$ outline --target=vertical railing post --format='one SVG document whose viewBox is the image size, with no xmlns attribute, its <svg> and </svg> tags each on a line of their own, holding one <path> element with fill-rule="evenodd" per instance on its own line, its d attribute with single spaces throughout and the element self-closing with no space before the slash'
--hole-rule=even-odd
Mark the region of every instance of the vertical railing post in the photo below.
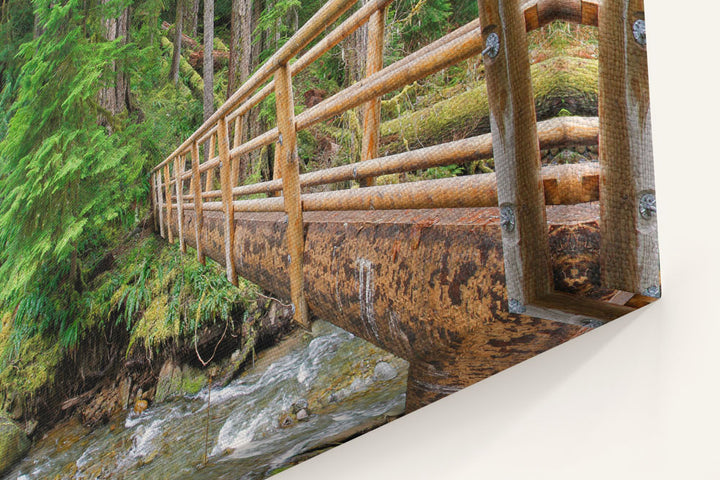
<svg viewBox="0 0 720 480">
<path fill-rule="evenodd" d="M 537 134 L 535 106 L 532 90 L 528 49 L 524 20 L 519 0 L 479 0 L 479 11 L 483 38 L 486 48 L 484 52 L 487 86 L 491 115 L 491 125 L 502 230 L 506 280 L 510 312 L 524 313 L 527 305 L 551 292 L 548 234 L 542 181 L 540 172 L 541 166 Z"/>
<path fill-rule="evenodd" d="M 170 171 L 169 162 L 164 165 L 165 190 L 166 210 L 166 214 L 167 236 L 169 243 L 173 243 L 173 235 L 171 225 L 172 201 L 172 195 L 170 187 Z"/>
<path fill-rule="evenodd" d="M 599 111 L 600 123 L 599 142 L 601 177 L 600 188 L 601 210 L 601 267 L 603 283 L 608 287 L 656 298 L 660 296 L 660 281 L 654 177 L 653 173 L 649 93 L 643 0 L 614 0 L 603 2 L 599 12 Z"/>
<path fill-rule="evenodd" d="M 206 156 L 209 162 L 211 160 L 215 157 L 216 144 L 215 146 L 215 134 L 211 134 L 209 139 L 206 144 L 206 148 L 207 148 L 209 152 Z M 214 190 L 214 168 L 210 168 L 212 169 L 207 170 L 206 174 L 205 191 L 210 191 Z"/>
<path fill-rule="evenodd" d="M 191 148 L 192 174 L 191 186 L 194 197 L 195 223 L 195 233 L 197 256 L 198 261 L 204 265 L 205 263 L 205 258 L 201 235 L 203 226 L 202 191 L 201 176 L 199 170 L 199 150 L 197 142 L 194 141 Z"/>
<path fill-rule="evenodd" d="M 235 267 L 234 250 L 234 233 L 235 229 L 233 199 L 231 178 L 231 164 L 229 150 L 228 132 L 227 123 L 225 117 L 221 117 L 218 123 L 218 143 L 220 160 L 221 164 L 220 171 L 221 187 L 224 218 L 225 257 L 227 278 L 233 285 L 238 286 L 238 280 Z"/>
<path fill-rule="evenodd" d="M 381 117 L 381 98 L 378 97 L 366 102 L 363 117 L 363 133 L 361 155 L 361 162 L 378 157 Z M 380 9 L 371 15 L 368 25 L 368 43 L 366 65 L 366 77 L 370 76 L 383 69 L 384 32 L 385 22 L 385 9 Z M 375 177 L 360 180 L 360 186 L 371 186 L 375 184 Z"/>
<path fill-rule="evenodd" d="M 281 161 L 280 157 L 281 151 L 279 144 L 276 144 L 274 150 L 273 173 L 273 180 L 281 179 L 283 175 L 281 165 Z M 270 197 L 275 196 L 280 196 L 283 192 L 277 192 L 273 193 L 267 195 Z"/>
<path fill-rule="evenodd" d="M 241 145 L 242 141 L 243 131 L 243 120 L 244 116 L 238 116 L 235 120 L 235 124 L 233 142 L 233 148 L 236 148 Z M 241 158 L 239 157 L 232 160 L 232 167 L 231 178 L 233 185 L 237 185 L 239 181 L 239 174 L 241 166 Z"/>
<path fill-rule="evenodd" d="M 163 217 L 164 213 L 163 210 L 163 206 L 162 183 L 161 173 L 159 170 L 154 173 L 154 180 L 155 184 L 154 193 L 156 197 L 157 209 L 156 213 L 158 218 L 161 238 L 165 238 L 165 231 Z"/>
<path fill-rule="evenodd" d="M 182 174 L 184 173 L 185 157 L 182 155 L 178 155 L 175 159 L 175 180 L 177 203 L 178 233 L 179 246 L 181 253 L 186 253 L 186 246 L 184 236 L 184 214 L 183 185 Z"/>
<path fill-rule="evenodd" d="M 291 295 L 294 311 L 294 319 L 306 328 L 310 327 L 308 308 L 304 297 L 303 274 L 304 231 L 299 174 L 299 165 L 296 147 L 296 133 L 291 74 L 288 65 L 284 64 L 277 69 L 275 75 L 275 83 L 277 118 L 279 138 L 276 148 L 278 152 L 276 159 L 282 172 L 284 205 L 288 220 L 286 233 L 289 257 L 289 263 Z"/>
</svg>

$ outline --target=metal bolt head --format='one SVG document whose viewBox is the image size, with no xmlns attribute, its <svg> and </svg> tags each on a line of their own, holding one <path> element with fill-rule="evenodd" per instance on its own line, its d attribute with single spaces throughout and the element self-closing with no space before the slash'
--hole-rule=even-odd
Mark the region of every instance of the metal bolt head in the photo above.
<svg viewBox="0 0 720 480">
<path fill-rule="evenodd" d="M 511 205 L 504 205 L 500 207 L 500 223 L 503 230 L 508 233 L 515 231 L 516 221 L 514 207 Z"/>
<path fill-rule="evenodd" d="M 634 22 L 633 27 L 633 35 L 637 43 L 642 46 L 646 46 L 646 31 L 645 22 L 643 19 L 639 19 Z"/>
<path fill-rule="evenodd" d="M 592 328 L 597 328 L 603 325 L 603 323 L 596 319 L 586 318 L 581 320 L 581 324 L 585 327 Z"/>
<path fill-rule="evenodd" d="M 500 41 L 498 33 L 491 33 L 487 36 L 485 44 L 485 48 L 482 53 L 482 56 L 489 56 L 490 58 L 494 58 L 498 55 L 500 47 Z"/>
<path fill-rule="evenodd" d="M 519 300 L 510 298 L 508 303 L 509 305 L 509 312 L 515 314 L 521 314 L 525 312 L 526 311 L 526 307 Z"/>
<path fill-rule="evenodd" d="M 656 213 L 656 196 L 652 193 L 648 192 L 641 195 L 639 201 L 639 212 L 641 217 L 646 220 L 652 218 Z"/>
<path fill-rule="evenodd" d="M 655 298 L 660 298 L 661 296 L 661 290 L 660 286 L 657 285 L 653 285 L 649 287 L 643 292 L 643 295 L 648 297 Z"/>
</svg>

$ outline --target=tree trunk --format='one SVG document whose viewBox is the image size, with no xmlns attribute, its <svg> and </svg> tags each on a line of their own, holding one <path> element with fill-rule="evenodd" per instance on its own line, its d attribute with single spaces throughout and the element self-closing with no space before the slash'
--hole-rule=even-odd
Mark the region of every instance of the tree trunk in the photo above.
<svg viewBox="0 0 720 480">
<path fill-rule="evenodd" d="M 343 56 L 345 64 L 346 80 L 346 85 L 352 84 L 364 78 L 367 53 L 368 39 L 368 27 L 366 23 L 346 39 L 342 44 Z M 357 5 L 357 9 L 363 6 L 370 0 L 362 0 Z"/>
<path fill-rule="evenodd" d="M 490 132 L 490 113 L 485 82 L 483 80 L 474 88 L 424 108 L 412 111 L 392 120 L 382 123 L 380 155 L 388 155 L 408 150 L 437 144 L 469 136 L 484 134 Z M 569 57 L 556 57 L 531 66 L 531 76 L 534 94 L 537 119 L 540 121 L 561 115 L 588 116 L 597 116 L 598 82 L 598 60 Z M 395 106 L 383 102 L 383 111 L 394 110 Z"/>
<path fill-rule="evenodd" d="M 103 109 L 111 116 L 115 116 L 128 109 L 130 104 L 130 99 L 129 82 L 122 66 L 116 60 L 111 65 L 112 70 L 115 74 L 115 80 L 114 85 L 102 89 L 99 93 L 99 105 Z M 118 18 L 107 19 L 103 21 L 106 40 L 113 41 L 122 37 L 122 43 L 127 43 L 129 27 L 129 8 L 125 8 Z M 99 121 L 101 125 L 104 125 L 110 128 L 110 119 L 102 117 Z M 103 0 L 106 4 L 109 0 Z"/>
<path fill-rule="evenodd" d="M 204 120 L 206 120 L 214 113 L 214 76 L 213 53 L 214 25 L 214 0 L 204 0 L 204 20 L 203 24 L 204 38 L 203 80 L 204 84 L 203 105 Z M 213 153 L 208 148 L 204 148 L 204 160 L 208 161 Z M 207 182 L 211 184 L 210 178 L 213 174 L 212 170 L 208 172 L 208 178 Z"/>
<path fill-rule="evenodd" d="M 213 55 L 214 23 L 214 0 L 204 0 L 204 48 L 203 71 L 204 90 L 203 105 L 204 119 L 207 120 L 214 112 L 213 92 L 214 80 Z"/>
<path fill-rule="evenodd" d="M 176 87 L 179 79 L 179 71 L 181 52 L 182 45 L 183 11 L 184 0 L 178 0 L 176 10 L 176 14 L 175 33 L 173 54 L 169 78 Z"/>
<path fill-rule="evenodd" d="M 231 8 L 231 26 L 230 33 L 229 56 L 228 79 L 227 97 L 229 98 L 238 87 L 239 77 L 239 61 L 242 50 L 241 45 L 241 18 L 243 14 L 242 8 L 243 6 L 243 0 L 233 0 Z"/>
<path fill-rule="evenodd" d="M 193 38 L 197 38 L 198 21 L 200 0 L 177 0 L 179 1 L 186 2 L 188 8 L 184 8 L 184 16 L 183 29 L 185 34 Z"/>
</svg>

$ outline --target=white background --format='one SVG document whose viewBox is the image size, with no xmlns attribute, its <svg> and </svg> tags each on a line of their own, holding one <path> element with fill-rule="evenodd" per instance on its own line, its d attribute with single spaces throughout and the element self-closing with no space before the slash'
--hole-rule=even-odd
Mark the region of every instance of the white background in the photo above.
<svg viewBox="0 0 720 480">
<path fill-rule="evenodd" d="M 663 298 L 659 303 L 616 321 L 370 433 L 281 474 L 278 479 L 515 479 L 720 479 L 720 257 L 717 247 L 720 243 L 720 95 L 720 25 L 720 2 L 705 0 L 646 0 L 646 8 L 663 285 Z"/>
</svg>

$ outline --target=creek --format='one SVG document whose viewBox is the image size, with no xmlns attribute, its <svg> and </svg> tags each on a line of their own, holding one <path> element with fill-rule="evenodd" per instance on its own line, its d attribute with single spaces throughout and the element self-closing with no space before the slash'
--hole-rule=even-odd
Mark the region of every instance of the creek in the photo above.
<svg viewBox="0 0 720 480">
<path fill-rule="evenodd" d="M 124 412 L 112 418 L 109 423 L 93 430 L 87 429 L 74 419 L 57 426 L 34 444 L 29 454 L 4 477 L 13 480 L 46 479 L 168 479 L 181 478 L 204 479 L 258 479 L 263 478 L 402 414 L 404 410 L 408 363 L 326 322 L 315 321 L 312 332 L 297 331 L 273 347 L 259 354 L 253 365 L 224 388 L 211 388 L 209 403 L 207 387 L 196 395 L 172 399 L 160 404 L 154 404 L 142 413 Z"/>
</svg>

